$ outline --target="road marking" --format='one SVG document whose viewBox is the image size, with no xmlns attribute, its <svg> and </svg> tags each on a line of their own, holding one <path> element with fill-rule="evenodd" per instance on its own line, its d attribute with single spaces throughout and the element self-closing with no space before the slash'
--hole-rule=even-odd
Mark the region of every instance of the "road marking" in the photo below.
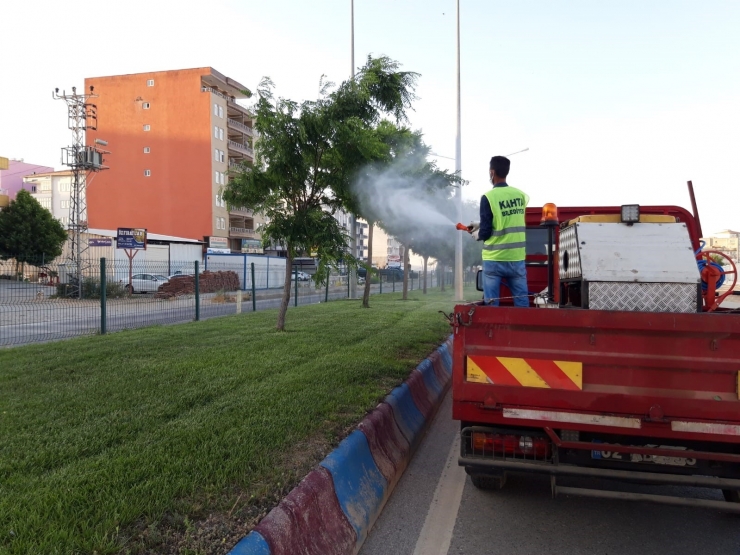
<svg viewBox="0 0 740 555">
<path fill-rule="evenodd" d="M 465 483 L 466 475 L 464 468 L 458 465 L 458 459 L 460 451 L 460 434 L 456 433 L 446 462 L 436 488 L 434 496 L 412 555 L 447 555 L 449 549 Z"/>
</svg>

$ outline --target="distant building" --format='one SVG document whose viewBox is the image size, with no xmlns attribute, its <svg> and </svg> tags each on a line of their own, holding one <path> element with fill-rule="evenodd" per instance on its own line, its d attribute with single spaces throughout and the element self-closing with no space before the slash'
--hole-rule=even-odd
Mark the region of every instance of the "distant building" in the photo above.
<svg viewBox="0 0 740 555">
<path fill-rule="evenodd" d="M 369 243 L 368 242 L 368 225 L 365 220 L 358 218 L 356 221 L 356 232 L 357 248 L 355 256 L 363 261 L 367 261 Z M 342 210 L 338 210 L 334 213 L 334 217 L 339 223 L 341 228 L 349 234 L 350 220 L 350 214 Z"/>
<path fill-rule="evenodd" d="M 85 90 L 92 86 L 99 97 L 94 100 L 97 107 L 97 131 L 87 131 L 88 146 L 98 137 L 108 142 L 105 164 L 111 168 L 94 175 L 87 188 L 89 226 L 93 228 L 142 227 L 154 233 L 204 241 L 210 247 L 240 252 L 242 248 L 255 249 L 260 236 L 255 230 L 264 220 L 247 207 L 229 207 L 221 196 L 228 180 L 230 170 L 253 163 L 253 115 L 237 101 L 247 98 L 244 86 L 210 67 L 93 78 L 85 79 Z"/>
<path fill-rule="evenodd" d="M 73 175 L 72 171 L 58 171 L 54 172 L 39 173 L 25 177 L 23 181 L 22 187 L 30 193 L 41 205 L 52 213 L 53 217 L 58 219 L 66 228 L 69 222 L 70 204 Z"/>
<path fill-rule="evenodd" d="M 22 160 L 9 159 L 8 170 L 0 169 L 0 194 L 8 196 L 10 201 L 14 199 L 18 191 L 23 188 L 23 178 L 36 173 L 44 173 L 53 171 L 52 167 L 35 164 L 27 163 Z"/>
<path fill-rule="evenodd" d="M 740 232 L 727 229 L 719 232 L 709 237 L 702 239 L 706 242 L 705 249 L 710 250 L 719 250 L 731 257 L 737 262 L 740 261 Z"/>
</svg>

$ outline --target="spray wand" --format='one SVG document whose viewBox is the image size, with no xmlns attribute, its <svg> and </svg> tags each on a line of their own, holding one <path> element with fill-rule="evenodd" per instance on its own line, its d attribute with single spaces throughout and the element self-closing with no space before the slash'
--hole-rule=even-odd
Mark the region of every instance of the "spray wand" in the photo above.
<svg viewBox="0 0 740 555">
<path fill-rule="evenodd" d="M 480 224 L 481 223 L 472 221 L 469 225 L 467 225 L 460 223 L 455 224 L 456 229 L 461 231 L 465 231 L 471 234 L 479 230 Z"/>
</svg>

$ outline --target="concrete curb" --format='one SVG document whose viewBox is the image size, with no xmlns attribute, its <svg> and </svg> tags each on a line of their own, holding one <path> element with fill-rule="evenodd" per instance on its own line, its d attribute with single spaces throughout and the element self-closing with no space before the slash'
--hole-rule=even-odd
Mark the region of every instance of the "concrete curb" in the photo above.
<svg viewBox="0 0 740 555">
<path fill-rule="evenodd" d="M 365 417 L 355 430 L 290 492 L 257 526 L 230 551 L 228 555 L 353 555 L 357 553 L 406 467 L 449 386 L 452 368 L 451 337 L 414 369 L 406 381 L 392 391 L 378 407 Z"/>
</svg>

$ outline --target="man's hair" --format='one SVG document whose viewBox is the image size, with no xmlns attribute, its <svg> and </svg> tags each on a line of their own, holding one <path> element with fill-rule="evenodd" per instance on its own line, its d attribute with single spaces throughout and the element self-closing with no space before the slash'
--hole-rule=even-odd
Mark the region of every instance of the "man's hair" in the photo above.
<svg viewBox="0 0 740 555">
<path fill-rule="evenodd" d="M 510 160 L 503 156 L 493 156 L 490 161 L 490 169 L 495 171 L 496 175 L 500 177 L 504 178 L 508 175 L 510 167 Z"/>
</svg>

